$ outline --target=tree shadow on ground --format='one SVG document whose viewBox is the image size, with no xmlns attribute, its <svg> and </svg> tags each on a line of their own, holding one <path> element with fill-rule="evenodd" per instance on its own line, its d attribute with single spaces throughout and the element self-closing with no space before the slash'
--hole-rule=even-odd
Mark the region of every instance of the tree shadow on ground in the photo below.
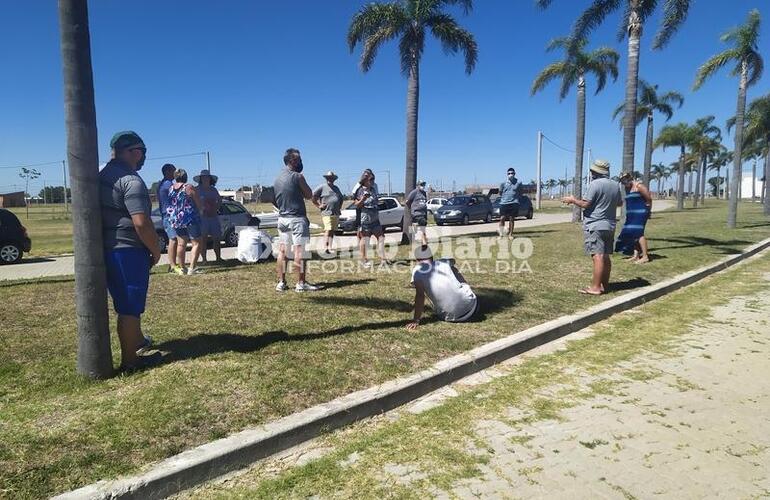
<svg viewBox="0 0 770 500">
<path fill-rule="evenodd" d="M 625 281 L 619 282 L 610 282 L 605 292 L 610 293 L 624 291 L 648 286 L 652 283 L 646 279 L 640 277 L 636 277 Z"/>
<path fill-rule="evenodd" d="M 42 257 L 26 257 L 22 259 L 22 260 L 18 265 L 31 264 L 35 263 L 54 262 L 55 260 L 54 258 Z"/>
<path fill-rule="evenodd" d="M 556 232 L 556 230 L 520 230 L 514 229 L 514 233 L 513 237 L 515 238 L 519 237 L 536 236 L 543 234 Z M 487 231 L 485 232 L 477 233 L 465 235 L 461 235 L 453 236 L 452 237 L 468 236 L 477 237 L 486 237 L 493 236 L 497 237 L 500 234 L 496 231 Z M 506 227 L 507 230 L 507 224 Z"/>
<path fill-rule="evenodd" d="M 649 238 L 654 242 L 663 242 L 674 243 L 674 245 L 660 247 L 655 245 L 654 250 L 658 251 L 668 249 L 678 249 L 700 247 L 706 246 L 711 247 L 719 253 L 728 254 L 732 254 L 741 253 L 743 246 L 754 242 L 743 240 L 717 240 L 708 238 L 689 236 L 680 236 L 682 237 L 660 238 Z"/>
<path fill-rule="evenodd" d="M 403 327 L 407 324 L 408 318 L 400 320 L 373 322 L 346 326 L 324 331 L 295 334 L 290 334 L 283 330 L 278 330 L 265 332 L 260 335 L 249 335 L 234 333 L 199 333 L 188 338 L 171 340 L 159 344 L 154 348 L 164 353 L 164 363 L 195 359 L 211 355 L 228 352 L 245 354 L 255 352 L 275 343 L 284 342 L 297 342 L 318 340 L 370 330 L 376 330 Z M 428 317 L 420 323 L 424 325 L 436 322 L 436 318 Z"/>
</svg>

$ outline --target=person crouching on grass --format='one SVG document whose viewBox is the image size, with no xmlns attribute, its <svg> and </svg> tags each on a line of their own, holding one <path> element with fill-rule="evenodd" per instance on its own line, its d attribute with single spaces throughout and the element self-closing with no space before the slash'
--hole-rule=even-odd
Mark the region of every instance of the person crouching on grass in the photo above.
<svg viewBox="0 0 770 500">
<path fill-rule="evenodd" d="M 412 271 L 412 282 L 415 288 L 414 320 L 406 325 L 406 329 L 413 330 L 419 326 L 423 314 L 426 296 L 431 301 L 435 315 L 443 321 L 452 322 L 465 322 L 471 319 L 478 310 L 479 304 L 478 298 L 454 264 L 454 259 L 444 259 L 434 260 L 429 246 L 423 245 L 415 250 L 416 264 Z"/>
<path fill-rule="evenodd" d="M 599 295 L 607 291 L 611 270 L 611 261 L 610 257 L 613 252 L 617 207 L 622 206 L 623 197 L 619 183 L 609 179 L 610 166 L 609 162 L 602 160 L 596 160 L 590 168 L 592 180 L 583 199 L 579 200 L 572 196 L 567 196 L 562 199 L 563 203 L 576 205 L 583 209 L 583 215 L 584 247 L 586 255 L 591 255 L 593 263 L 593 276 L 591 286 L 579 290 L 580 294 Z"/>
</svg>

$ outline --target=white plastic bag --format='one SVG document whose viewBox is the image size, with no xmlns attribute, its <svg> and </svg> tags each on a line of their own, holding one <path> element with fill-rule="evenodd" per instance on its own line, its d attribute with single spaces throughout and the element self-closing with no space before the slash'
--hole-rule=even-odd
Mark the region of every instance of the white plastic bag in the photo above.
<svg viewBox="0 0 770 500">
<path fill-rule="evenodd" d="M 245 226 L 247 227 L 237 228 L 239 232 L 237 252 L 237 256 L 238 260 L 244 263 L 254 263 L 268 260 L 272 254 L 272 239 L 268 234 L 255 227 Z"/>
</svg>

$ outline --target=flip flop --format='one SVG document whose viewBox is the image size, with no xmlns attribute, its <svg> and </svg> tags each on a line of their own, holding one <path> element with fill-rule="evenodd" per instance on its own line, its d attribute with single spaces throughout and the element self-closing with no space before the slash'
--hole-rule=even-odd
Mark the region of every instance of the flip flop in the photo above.
<svg viewBox="0 0 770 500">
<path fill-rule="evenodd" d="M 587 288 L 583 288 L 579 290 L 579 293 L 589 295 L 596 295 L 594 296 L 600 295 L 603 293 L 601 292 L 595 292 L 591 291 Z"/>
</svg>

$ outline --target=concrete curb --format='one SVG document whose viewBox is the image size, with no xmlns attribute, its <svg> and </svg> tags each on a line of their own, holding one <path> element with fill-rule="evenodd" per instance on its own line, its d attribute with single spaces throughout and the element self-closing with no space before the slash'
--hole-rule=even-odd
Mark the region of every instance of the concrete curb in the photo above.
<svg viewBox="0 0 770 500">
<path fill-rule="evenodd" d="M 618 313 L 658 298 L 732 266 L 770 247 L 770 239 L 766 239 L 718 262 L 680 275 L 668 280 L 604 302 L 582 312 L 547 322 L 441 361 L 421 372 L 347 395 L 256 428 L 245 430 L 222 439 L 205 444 L 162 461 L 143 474 L 112 481 L 102 481 L 53 497 L 59 499 L 155 499 L 167 496 L 251 464 L 256 461 L 299 444 L 323 433 L 392 409 L 492 365 L 579 330 Z"/>
</svg>

